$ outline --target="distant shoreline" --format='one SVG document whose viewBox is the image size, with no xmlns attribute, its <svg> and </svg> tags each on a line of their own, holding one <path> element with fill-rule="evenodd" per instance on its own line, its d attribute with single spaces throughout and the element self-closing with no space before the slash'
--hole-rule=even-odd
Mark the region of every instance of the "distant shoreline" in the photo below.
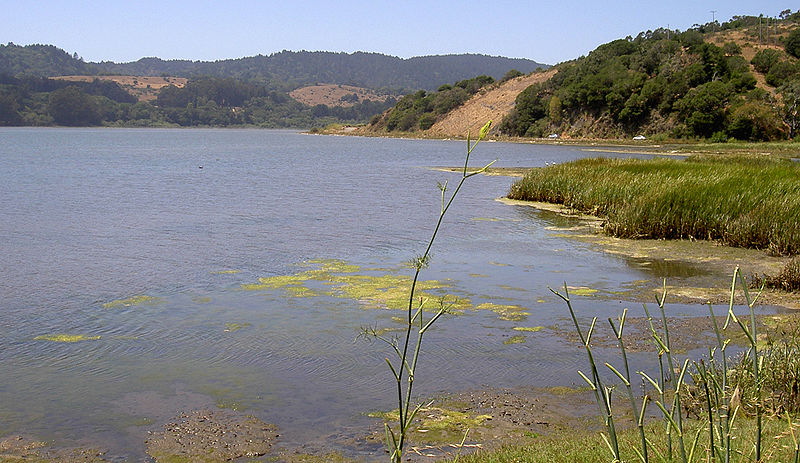
<svg viewBox="0 0 800 463">
<path fill-rule="evenodd" d="M 687 140 L 678 140 L 674 139 L 665 141 L 587 138 L 563 138 L 555 139 L 514 137 L 493 134 L 484 141 L 493 142 L 562 146 L 585 147 L 586 151 L 609 152 L 627 154 L 667 155 L 682 156 L 697 154 L 748 154 L 771 155 L 796 158 L 800 158 L 800 141 L 751 142 L 706 143 Z M 410 132 L 377 133 L 363 130 L 364 126 L 339 125 L 326 129 L 312 129 L 302 132 L 309 134 L 339 136 L 358 136 L 372 138 L 389 138 L 423 140 L 466 140 L 467 136 L 457 137 Z"/>
</svg>

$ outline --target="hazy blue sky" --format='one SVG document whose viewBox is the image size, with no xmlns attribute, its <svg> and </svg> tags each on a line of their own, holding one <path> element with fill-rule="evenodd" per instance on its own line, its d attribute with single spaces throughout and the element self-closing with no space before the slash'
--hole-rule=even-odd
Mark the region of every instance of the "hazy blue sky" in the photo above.
<svg viewBox="0 0 800 463">
<path fill-rule="evenodd" d="M 0 43 L 12 42 L 22 45 L 37 43 L 53 44 L 71 53 L 76 52 L 87 61 L 107 60 L 124 62 L 150 56 L 172 59 L 212 60 L 274 53 L 283 50 L 368 51 L 404 57 L 434 54 L 477 53 L 527 58 L 551 64 L 574 58 L 587 53 L 602 43 L 646 30 L 669 26 L 683 30 L 695 24 L 712 21 L 712 10 L 716 10 L 716 19 L 724 21 L 735 15 L 776 15 L 787 7 L 796 10 L 799 5 L 784 1 L 699 0 L 645 1 L 495 1 L 470 2 L 449 0 L 409 1 L 365 1 L 345 0 L 271 1 L 237 0 L 221 1 L 117 0 L 77 1 L 0 0 Z"/>
</svg>

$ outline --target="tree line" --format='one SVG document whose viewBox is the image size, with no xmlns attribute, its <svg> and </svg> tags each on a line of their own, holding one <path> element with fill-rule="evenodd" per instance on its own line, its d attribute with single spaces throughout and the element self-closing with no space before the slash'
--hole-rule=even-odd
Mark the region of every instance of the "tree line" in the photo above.
<svg viewBox="0 0 800 463">
<path fill-rule="evenodd" d="M 287 93 L 269 89 L 265 86 L 229 78 L 202 77 L 189 80 L 183 88 L 170 85 L 161 89 L 156 100 L 152 102 L 139 101 L 115 82 L 97 79 L 91 82 L 74 82 L 29 76 L 16 77 L 0 73 L 0 126 L 45 126 L 52 125 L 75 126 L 244 126 L 305 128 L 339 122 L 353 123 L 364 122 L 394 104 L 393 98 L 385 102 L 362 101 L 348 107 L 307 106 L 291 98 Z"/>
</svg>

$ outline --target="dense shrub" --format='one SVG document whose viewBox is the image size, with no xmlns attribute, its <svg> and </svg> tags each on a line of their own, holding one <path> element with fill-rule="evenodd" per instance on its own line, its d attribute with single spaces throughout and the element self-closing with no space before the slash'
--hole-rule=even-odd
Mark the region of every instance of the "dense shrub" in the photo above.
<svg viewBox="0 0 800 463">
<path fill-rule="evenodd" d="M 785 49 L 788 54 L 796 58 L 800 58 L 800 28 L 796 28 L 789 34 L 785 41 Z"/>
</svg>

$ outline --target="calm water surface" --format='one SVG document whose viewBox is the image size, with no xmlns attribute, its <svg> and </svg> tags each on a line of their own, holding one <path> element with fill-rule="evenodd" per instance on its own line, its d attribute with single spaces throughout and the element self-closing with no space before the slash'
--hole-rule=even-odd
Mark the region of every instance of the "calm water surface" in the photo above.
<svg viewBox="0 0 800 463">
<path fill-rule="evenodd" d="M 310 136 L 287 131 L 242 130 L 30 129 L 0 129 L 0 431 L 1 436 L 15 431 L 64 442 L 95 440 L 120 458 L 142 458 L 145 431 L 157 429 L 181 410 L 215 405 L 243 409 L 281 427 L 284 444 L 298 444 L 349 427 L 367 429 L 366 411 L 391 407 L 392 387 L 384 361 L 386 346 L 355 339 L 361 326 L 397 327 L 398 311 L 370 308 L 361 301 L 332 294 L 323 282 L 310 282 L 317 295 L 302 298 L 282 289 L 251 291 L 241 289 L 263 277 L 291 275 L 316 267 L 307 262 L 328 259 L 358 266 L 358 275 L 411 275 L 404 263 L 424 250 L 439 210 L 438 182 L 457 182 L 457 175 L 428 169 L 432 166 L 456 166 L 463 162 L 465 142 Z M 512 322 L 484 309 L 444 318 L 427 338 L 418 387 L 422 394 L 484 386 L 571 385 L 579 380 L 574 370 L 585 367 L 580 350 L 551 328 L 569 325 L 565 308 L 547 289 L 564 283 L 597 290 L 606 297 L 577 297 L 576 307 L 585 315 L 609 316 L 632 304 L 614 299 L 613 293 L 640 284 L 658 286 L 660 279 L 702 270 L 662 265 L 648 267 L 597 251 L 557 230 L 575 225 L 571 219 L 521 206 L 506 206 L 494 200 L 507 193 L 511 178 L 476 176 L 468 182 L 449 213 L 424 278 L 448 283 L 447 292 L 477 305 L 488 303 L 522 306 L 529 315 Z M 498 159 L 498 166 L 539 166 L 597 154 L 571 147 L 484 143 L 475 151 L 472 166 Z M 505 344 L 517 326 L 545 326 L 543 331 L 526 334 L 525 343 Z M 34 339 L 55 333 L 101 338 L 70 343 Z M 671 306 L 675 315 L 703 312 L 705 307 Z M 141 304 L 113 303 L 136 296 L 154 298 Z"/>
</svg>

